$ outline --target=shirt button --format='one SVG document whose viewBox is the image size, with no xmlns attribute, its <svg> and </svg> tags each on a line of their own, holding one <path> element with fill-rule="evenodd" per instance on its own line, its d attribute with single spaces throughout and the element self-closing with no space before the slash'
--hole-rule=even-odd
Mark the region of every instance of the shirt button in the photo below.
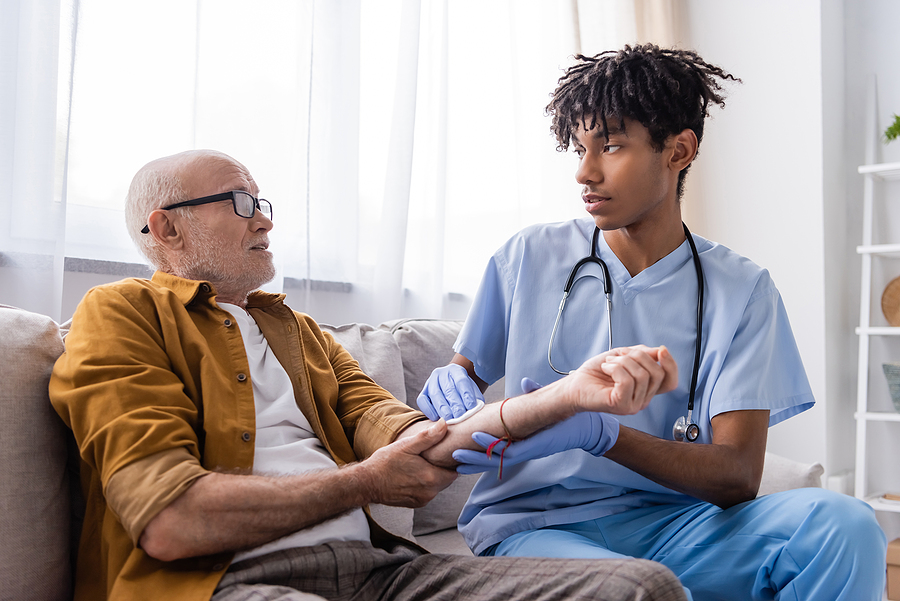
<svg viewBox="0 0 900 601">
<path fill-rule="evenodd" d="M 231 326 L 233 322 L 229 319 L 225 319 L 224 321 L 224 325 L 227 327 L 229 327 Z"/>
<path fill-rule="evenodd" d="M 217 563 L 212 566 L 212 570 L 215 571 L 220 571 L 226 567 L 223 563 Z"/>
<path fill-rule="evenodd" d="M 240 373 L 237 376 L 237 380 L 240 382 L 244 382 L 247 378 L 246 374 Z"/>
<path fill-rule="evenodd" d="M 249 432 L 245 432 L 243 433 L 242 433 L 241 437 L 244 442 L 248 442 L 250 441 L 252 437 L 250 433 Z"/>
</svg>

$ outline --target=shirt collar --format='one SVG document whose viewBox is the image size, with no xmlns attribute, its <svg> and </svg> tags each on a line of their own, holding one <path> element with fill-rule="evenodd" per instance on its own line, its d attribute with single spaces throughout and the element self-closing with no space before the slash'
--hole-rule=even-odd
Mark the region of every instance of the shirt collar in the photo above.
<svg viewBox="0 0 900 601">
<path fill-rule="evenodd" d="M 153 282 L 172 291 L 181 302 L 186 306 L 197 300 L 201 301 L 213 299 L 217 294 L 215 288 L 210 282 L 186 279 L 161 271 L 156 271 L 151 278 Z M 280 302 L 285 298 L 285 294 L 275 294 L 258 290 L 251 293 L 248 299 L 247 308 L 264 308 Z"/>
</svg>

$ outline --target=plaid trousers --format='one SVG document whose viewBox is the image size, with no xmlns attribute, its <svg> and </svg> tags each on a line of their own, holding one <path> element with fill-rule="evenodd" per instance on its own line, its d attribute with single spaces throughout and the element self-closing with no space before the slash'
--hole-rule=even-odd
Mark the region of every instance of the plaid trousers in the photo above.
<svg viewBox="0 0 900 601">
<path fill-rule="evenodd" d="M 347 541 L 285 550 L 233 564 L 219 584 L 211 601 L 322 601 L 412 601 L 416 600 L 453 601 L 464 599 L 487 601 L 530 600 L 681 601 L 686 599 L 681 583 L 666 567 L 654 562 L 636 559 L 606 559 L 596 560 L 498 557 L 469 557 L 453 555 L 424 554 L 413 548 L 398 546 L 389 552 L 372 546 L 369 542 Z"/>
</svg>

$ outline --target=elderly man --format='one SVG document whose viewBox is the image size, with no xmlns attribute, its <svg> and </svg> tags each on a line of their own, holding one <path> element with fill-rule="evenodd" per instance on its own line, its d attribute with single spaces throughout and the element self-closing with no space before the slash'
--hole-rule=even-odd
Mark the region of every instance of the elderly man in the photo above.
<svg viewBox="0 0 900 601">
<path fill-rule="evenodd" d="M 158 270 L 151 280 L 130 279 L 91 290 L 76 310 L 64 353 L 54 368 L 50 391 L 54 407 L 74 433 L 82 460 L 82 482 L 87 504 L 78 557 L 76 592 L 77 599 L 459 599 L 684 599 L 682 588 L 666 568 L 641 560 L 582 561 L 434 556 L 378 527 L 365 508 L 371 503 L 420 507 L 456 477 L 450 452 L 461 447 L 478 448 L 469 437 L 477 430 L 500 435 L 510 426 L 521 436 L 588 410 L 625 414 L 640 411 L 657 392 L 672 389 L 677 370 L 666 350 L 642 348 L 595 357 L 566 379 L 501 406 L 491 406 L 455 426 L 435 423 L 393 398 L 361 372 L 356 361 L 309 317 L 289 310 L 280 296 L 254 291 L 275 275 L 267 240 L 273 211 L 244 165 L 216 151 L 191 151 L 151 162 L 137 173 L 128 192 L 126 212 L 130 234 Z M 574 443 L 600 448 L 610 442 L 609 433 Z"/>
</svg>

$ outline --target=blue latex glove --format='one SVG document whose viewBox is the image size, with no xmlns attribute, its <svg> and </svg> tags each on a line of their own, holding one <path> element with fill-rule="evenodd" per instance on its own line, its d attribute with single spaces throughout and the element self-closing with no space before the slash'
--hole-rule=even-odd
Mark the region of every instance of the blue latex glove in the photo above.
<svg viewBox="0 0 900 601">
<path fill-rule="evenodd" d="M 527 377 L 523 377 L 520 384 L 522 390 L 524 394 L 530 393 L 543 387 L 544 386 L 535 381 Z"/>
<path fill-rule="evenodd" d="M 509 445 L 505 442 L 498 442 L 493 448 L 489 457 L 485 452 L 464 449 L 460 449 L 452 453 L 452 457 L 461 464 L 456 471 L 461 474 L 472 474 L 500 468 L 500 453 L 503 452 L 503 463 L 508 466 L 532 459 L 544 457 L 575 448 L 581 448 L 596 456 L 601 456 L 615 444 L 619 430 L 619 422 L 614 416 L 604 413 L 582 412 L 547 429 L 541 431 L 525 439 Z M 476 432 L 471 436 L 475 442 L 485 449 L 500 439 L 483 432 Z M 540 384 L 528 378 L 523 378 L 521 385 L 523 392 L 528 393 L 541 388 Z"/>
<path fill-rule="evenodd" d="M 477 407 L 479 403 L 484 403 L 484 397 L 477 385 L 469 376 L 466 370 L 462 366 L 452 363 L 446 366 L 435 369 L 426 382 L 422 391 L 417 398 L 417 404 L 420 410 L 432 421 L 436 421 L 442 418 L 446 420 L 461 417 L 468 411 Z"/>
<path fill-rule="evenodd" d="M 459 474 L 472 474 L 498 469 L 500 465 L 500 453 L 503 452 L 503 460 L 504 466 L 510 466 L 529 460 L 548 456 L 571 449 L 581 448 L 595 456 L 601 456 L 615 444 L 619 430 L 619 422 L 614 416 L 605 413 L 581 412 L 572 417 L 533 435 L 524 440 L 515 442 L 504 452 L 507 442 L 499 442 L 493 449 L 490 457 L 483 451 L 459 449 L 452 453 L 453 459 L 462 464 L 456 468 Z M 484 432 L 474 432 L 471 438 L 485 449 L 499 439 Z"/>
</svg>

